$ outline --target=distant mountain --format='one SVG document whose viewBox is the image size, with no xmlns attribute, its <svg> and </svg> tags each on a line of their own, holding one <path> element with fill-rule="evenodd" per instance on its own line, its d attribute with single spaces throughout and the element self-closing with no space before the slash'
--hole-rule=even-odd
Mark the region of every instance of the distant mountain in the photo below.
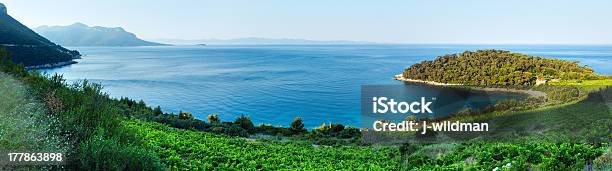
<svg viewBox="0 0 612 171">
<path fill-rule="evenodd" d="M 63 46 L 163 46 L 164 44 L 146 41 L 138 38 L 135 34 L 128 32 L 120 27 L 116 27 L 112 28 L 96 26 L 90 27 L 81 23 L 76 23 L 68 26 L 41 26 L 34 29 L 38 33 Z"/>
<path fill-rule="evenodd" d="M 156 39 L 156 41 L 166 43 L 180 45 L 195 45 L 202 44 L 213 45 L 217 44 L 222 45 L 238 45 L 242 44 L 246 45 L 267 44 L 373 44 L 370 42 L 344 41 L 345 40 L 329 41 L 322 41 L 302 39 L 279 39 L 261 38 L 257 38 L 254 37 L 250 38 L 226 39 L 201 39 L 193 40 L 171 39 Z"/>
<path fill-rule="evenodd" d="M 61 46 L 57 45 L 45 38 L 39 35 L 10 16 L 8 15 L 5 4 L 0 3 L 0 47 L 5 48 L 9 51 L 9 55 L 14 63 L 22 63 L 27 66 L 49 67 L 59 65 L 74 63 L 72 60 L 81 56 L 78 51 L 69 50 Z"/>
</svg>

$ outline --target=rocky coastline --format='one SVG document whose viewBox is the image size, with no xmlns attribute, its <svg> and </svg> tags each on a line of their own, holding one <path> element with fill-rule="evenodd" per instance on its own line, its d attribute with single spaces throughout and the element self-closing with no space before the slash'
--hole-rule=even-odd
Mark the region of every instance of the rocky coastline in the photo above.
<svg viewBox="0 0 612 171">
<path fill-rule="evenodd" d="M 538 98 L 541 97 L 545 97 L 546 93 L 540 91 L 530 90 L 524 90 L 505 88 L 488 88 L 474 87 L 470 87 L 470 89 L 483 91 L 492 92 L 504 92 L 519 93 L 526 94 L 530 97 Z M 421 83 L 430 85 L 441 86 L 465 86 L 461 84 L 442 83 L 431 81 L 418 80 L 406 78 L 402 74 L 398 74 L 394 76 L 395 80 L 407 82 Z"/>
<path fill-rule="evenodd" d="M 53 63 L 40 65 L 28 66 L 25 68 L 30 70 L 33 69 L 47 69 L 60 67 L 69 65 L 78 63 L 78 62 L 71 60 L 69 61 L 68 61 Z"/>
</svg>

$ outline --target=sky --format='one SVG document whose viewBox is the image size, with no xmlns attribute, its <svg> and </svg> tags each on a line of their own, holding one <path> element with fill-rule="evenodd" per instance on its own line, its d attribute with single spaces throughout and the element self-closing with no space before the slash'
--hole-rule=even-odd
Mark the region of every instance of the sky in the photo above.
<svg viewBox="0 0 612 171">
<path fill-rule="evenodd" d="M 612 44 L 612 1 L 520 0 L 433 0 L 427 1 L 397 0 L 220 0 L 214 1 L 202 0 L 45 0 L 1 0 L 7 7 L 10 15 L 29 27 L 37 27 L 43 25 L 67 25 L 77 22 L 104 27 L 122 27 L 144 39 L 195 39 L 216 38 L 225 39 L 249 37 L 278 38 L 297 38 L 315 40 L 345 40 L 387 43 L 446 44 Z"/>
</svg>

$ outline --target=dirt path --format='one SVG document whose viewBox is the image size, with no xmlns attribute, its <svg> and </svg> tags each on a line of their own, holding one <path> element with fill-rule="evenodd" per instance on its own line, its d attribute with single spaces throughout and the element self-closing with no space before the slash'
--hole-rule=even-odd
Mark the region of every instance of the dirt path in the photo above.
<svg viewBox="0 0 612 171">
<path fill-rule="evenodd" d="M 44 104 L 32 98 L 28 91 L 26 86 L 11 76 L 0 71 L 0 149 L 7 150 L 28 149 L 26 150 L 43 152 L 47 151 L 60 152 L 66 151 L 63 147 L 61 138 L 54 135 L 49 134 L 51 120 L 46 115 L 46 108 Z"/>
</svg>

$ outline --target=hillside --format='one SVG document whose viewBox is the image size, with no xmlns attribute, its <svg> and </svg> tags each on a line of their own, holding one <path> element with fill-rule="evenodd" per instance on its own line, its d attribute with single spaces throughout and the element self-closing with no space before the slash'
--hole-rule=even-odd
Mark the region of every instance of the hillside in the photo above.
<svg viewBox="0 0 612 171">
<path fill-rule="evenodd" d="M 32 66 L 56 63 L 62 62 L 67 63 L 71 63 L 72 59 L 79 58 L 80 56 L 79 52 L 67 49 L 54 43 L 39 35 L 13 18 L 6 12 L 6 7 L 0 3 L 0 46 L 5 47 L 8 51 L 13 62 L 18 63 L 22 63 L 26 66 Z"/>
<path fill-rule="evenodd" d="M 500 50 L 479 50 L 474 52 L 468 51 L 461 53 L 441 56 L 432 61 L 425 61 L 415 64 L 404 70 L 402 77 L 415 80 L 432 81 L 442 83 L 470 85 L 535 85 L 537 79 L 550 81 L 560 79 L 564 80 L 577 79 L 597 79 L 605 76 L 599 76 L 593 73 L 593 70 L 586 66 L 582 66 L 575 62 L 540 57 Z"/>
<path fill-rule="evenodd" d="M 61 142 L 61 137 L 49 134 L 51 120 L 45 115 L 46 109 L 45 105 L 30 95 L 27 90 L 27 87 L 10 75 L 0 72 L 0 149 L 28 149 L 40 151 L 65 151 L 64 146 Z"/>
<path fill-rule="evenodd" d="M 96 26 L 90 27 L 81 23 L 77 23 L 67 26 L 42 26 L 34 29 L 35 31 L 57 43 L 64 46 L 161 46 L 165 44 L 151 42 L 140 39 L 134 34 L 125 30 L 120 27 L 111 28 Z"/>
</svg>

